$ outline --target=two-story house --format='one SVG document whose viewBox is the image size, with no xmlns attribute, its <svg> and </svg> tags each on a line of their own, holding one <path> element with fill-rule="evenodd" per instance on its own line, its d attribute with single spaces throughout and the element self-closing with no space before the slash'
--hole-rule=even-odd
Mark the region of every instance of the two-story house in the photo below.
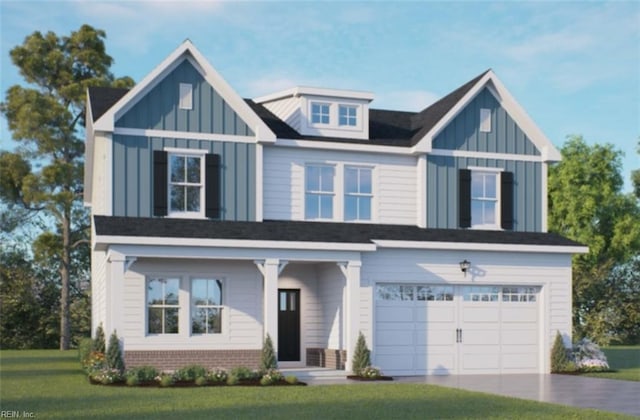
<svg viewBox="0 0 640 420">
<path fill-rule="evenodd" d="M 550 348 L 556 330 L 571 339 L 571 256 L 586 250 L 584 246 L 547 232 L 547 168 L 561 156 L 490 69 L 418 113 L 372 109 L 373 93 L 301 86 L 251 100 L 241 98 L 190 42 L 186 41 L 130 91 L 97 87 L 88 90 L 86 145 L 85 199 L 92 212 L 92 329 L 102 324 L 107 334 L 117 330 L 127 366 L 149 364 L 169 370 L 197 362 L 210 367 L 258 366 L 264 336 L 272 336 L 281 367 L 323 366 L 349 370 L 357 335 L 362 331 L 372 349 L 372 363 L 390 375 L 548 372 Z"/>
</svg>

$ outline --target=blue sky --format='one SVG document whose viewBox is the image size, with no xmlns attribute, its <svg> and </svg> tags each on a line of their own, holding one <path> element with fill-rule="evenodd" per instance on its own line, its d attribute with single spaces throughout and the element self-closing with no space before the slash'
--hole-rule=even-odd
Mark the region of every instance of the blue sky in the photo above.
<svg viewBox="0 0 640 420">
<path fill-rule="evenodd" d="M 582 134 L 589 143 L 612 143 L 627 154 L 623 160 L 626 189 L 630 190 L 629 172 L 640 167 L 640 159 L 635 150 L 640 134 L 640 2 L 303 2 L 79 1 L 73 2 L 0 0 L 1 90 L 22 81 L 8 58 L 9 50 L 35 30 L 66 35 L 84 23 L 107 31 L 107 52 L 116 60 L 112 70 L 117 76 L 128 75 L 139 81 L 188 37 L 241 96 L 254 97 L 297 85 L 372 91 L 376 96 L 372 108 L 419 110 L 491 67 L 518 101 L 555 145 L 560 148 L 569 134 Z M 0 149 L 11 148 L 5 120 L 0 118 Z"/>
</svg>

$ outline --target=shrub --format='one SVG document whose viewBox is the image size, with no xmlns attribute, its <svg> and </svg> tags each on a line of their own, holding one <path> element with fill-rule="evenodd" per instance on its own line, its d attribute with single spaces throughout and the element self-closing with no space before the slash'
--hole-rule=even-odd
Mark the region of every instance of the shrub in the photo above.
<svg viewBox="0 0 640 420">
<path fill-rule="evenodd" d="M 139 379 L 135 376 L 126 376 L 125 379 L 127 386 L 138 386 L 140 383 Z"/>
<path fill-rule="evenodd" d="M 283 375 L 278 370 L 274 369 L 270 369 L 265 372 L 260 379 L 260 384 L 263 385 L 271 385 L 276 383 L 282 380 L 283 379 Z"/>
<path fill-rule="evenodd" d="M 106 355 L 106 359 L 107 365 L 110 369 L 114 369 L 120 372 L 124 372 L 124 363 L 120 349 L 119 341 L 115 329 L 110 337 L 107 351 Z"/>
<path fill-rule="evenodd" d="M 551 373 L 558 373 L 566 371 L 566 366 L 569 361 L 568 352 L 564 345 L 562 337 L 558 330 L 552 347 L 551 354 Z"/>
<path fill-rule="evenodd" d="M 575 361 L 577 367 L 580 371 L 593 372 L 609 370 L 608 362 L 605 354 L 601 350 L 598 345 L 587 338 L 583 338 L 573 346 L 573 358 Z"/>
<path fill-rule="evenodd" d="M 89 373 L 89 378 L 94 381 L 106 385 L 115 383 L 122 382 L 124 378 L 121 371 L 112 368 L 104 367 L 105 368 L 95 370 Z"/>
<path fill-rule="evenodd" d="M 174 374 L 175 379 L 178 381 L 190 382 L 194 382 L 198 377 L 206 377 L 207 371 L 203 366 L 199 365 L 189 365 L 177 370 Z"/>
<path fill-rule="evenodd" d="M 92 351 L 89 356 L 84 367 L 87 373 L 90 374 L 92 372 L 101 370 L 107 367 L 105 355 L 100 352 Z"/>
<path fill-rule="evenodd" d="M 296 376 L 292 375 L 288 375 L 283 379 L 289 384 L 294 385 L 298 383 L 298 379 Z"/>
<path fill-rule="evenodd" d="M 200 376 L 196 378 L 194 382 L 196 386 L 203 386 L 207 384 L 208 382 L 207 378 L 203 376 Z"/>
<path fill-rule="evenodd" d="M 262 373 L 277 369 L 277 361 L 274 349 L 272 339 L 268 333 L 264 341 L 261 356 L 261 362 L 260 371 Z"/>
<path fill-rule="evenodd" d="M 156 379 L 160 386 L 163 387 L 168 387 L 172 386 L 175 382 L 175 377 L 171 374 L 165 373 L 161 373 Z"/>
<path fill-rule="evenodd" d="M 92 351 L 97 352 L 105 353 L 106 351 L 105 340 L 105 336 L 102 324 L 100 324 L 97 328 L 96 330 L 95 337 L 92 342 Z"/>
<path fill-rule="evenodd" d="M 360 376 L 364 378 L 375 379 L 380 378 L 382 375 L 380 369 L 377 368 L 372 366 L 368 366 L 361 370 Z"/>
<path fill-rule="evenodd" d="M 232 374 L 229 375 L 226 382 L 228 385 L 233 386 L 238 384 L 240 380 L 236 375 L 232 373 Z"/>
<path fill-rule="evenodd" d="M 353 356 L 352 363 L 352 370 L 355 375 L 361 376 L 362 370 L 367 367 L 371 365 L 370 358 L 370 352 L 367 346 L 366 341 L 364 335 L 360 331 L 356 344 L 356 348 Z"/>
<path fill-rule="evenodd" d="M 147 383 L 155 381 L 159 374 L 158 370 L 152 366 L 142 366 L 129 369 L 125 372 L 125 376 L 128 384 L 130 378 L 135 378 L 138 383 Z"/>
<path fill-rule="evenodd" d="M 229 376 L 225 369 L 218 368 L 217 369 L 210 371 L 207 375 L 207 379 L 212 382 L 215 383 L 225 383 L 227 380 Z"/>
<path fill-rule="evenodd" d="M 247 380 L 256 379 L 260 377 L 260 375 L 256 372 L 248 368 L 243 366 L 239 366 L 232 369 L 230 373 L 230 376 L 235 376 L 239 380 Z"/>
<path fill-rule="evenodd" d="M 82 367 L 86 367 L 87 363 L 91 353 L 93 345 L 93 340 L 90 338 L 81 338 L 78 344 L 78 354 L 80 362 Z"/>
</svg>

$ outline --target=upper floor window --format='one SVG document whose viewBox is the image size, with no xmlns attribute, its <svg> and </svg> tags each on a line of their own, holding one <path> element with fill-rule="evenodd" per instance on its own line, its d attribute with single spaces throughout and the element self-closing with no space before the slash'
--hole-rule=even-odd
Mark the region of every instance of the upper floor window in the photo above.
<svg viewBox="0 0 640 420">
<path fill-rule="evenodd" d="M 344 218 L 346 221 L 361 220 L 371 220 L 372 194 L 372 168 L 350 167 L 345 167 L 345 189 Z"/>
<path fill-rule="evenodd" d="M 479 127 L 481 132 L 491 132 L 491 109 L 481 108 L 480 111 L 480 127 Z"/>
<path fill-rule="evenodd" d="M 353 106 L 343 105 L 339 105 L 339 126 L 351 126 L 355 127 L 357 124 L 357 107 Z"/>
<path fill-rule="evenodd" d="M 205 279 L 197 278 L 191 280 L 191 330 L 192 334 L 217 334 L 221 333 L 222 327 L 222 281 L 218 279 Z"/>
<path fill-rule="evenodd" d="M 495 172 L 488 172 L 472 171 L 471 180 L 471 225 L 475 227 L 478 226 L 496 226 L 498 221 L 498 179 L 499 173 Z"/>
<path fill-rule="evenodd" d="M 147 330 L 149 334 L 177 334 L 179 322 L 179 300 L 180 278 L 151 278 L 146 280 L 147 296 Z"/>
<path fill-rule="evenodd" d="M 311 122 L 315 124 L 330 124 L 330 105 L 325 103 L 311 103 Z"/>
<path fill-rule="evenodd" d="M 172 216 L 183 214 L 193 216 L 202 216 L 204 191 L 203 182 L 204 174 L 203 155 L 175 154 L 169 154 L 169 202 L 170 206 L 169 211 Z"/>
<path fill-rule="evenodd" d="M 179 109 L 190 110 L 193 108 L 193 88 L 191 84 L 187 83 L 179 83 Z"/>
<path fill-rule="evenodd" d="M 307 165 L 305 173 L 305 219 L 333 219 L 334 188 L 334 183 L 335 167 L 327 165 Z"/>
</svg>

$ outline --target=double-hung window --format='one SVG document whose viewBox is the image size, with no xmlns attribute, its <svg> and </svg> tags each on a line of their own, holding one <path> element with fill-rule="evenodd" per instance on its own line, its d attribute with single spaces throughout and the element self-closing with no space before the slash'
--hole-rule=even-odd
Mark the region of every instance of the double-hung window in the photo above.
<svg viewBox="0 0 640 420">
<path fill-rule="evenodd" d="M 339 126 L 350 126 L 355 127 L 357 124 L 357 106 L 341 105 L 339 107 Z"/>
<path fill-rule="evenodd" d="M 305 219 L 309 220 L 316 219 L 333 219 L 334 193 L 334 183 L 335 167 L 327 165 L 307 165 L 305 173 Z"/>
<path fill-rule="evenodd" d="M 311 104 L 311 122 L 314 124 L 330 124 L 330 105 L 326 103 L 317 103 L 315 102 Z"/>
<path fill-rule="evenodd" d="M 487 227 L 494 227 L 498 225 L 498 196 L 499 198 L 498 186 L 499 172 L 494 172 L 471 171 L 471 225 L 474 227 L 482 226 Z"/>
<path fill-rule="evenodd" d="M 222 327 L 222 295 L 223 287 L 222 280 L 214 279 L 195 278 L 191 280 L 191 334 L 217 334 L 221 333 Z"/>
<path fill-rule="evenodd" d="M 371 221 L 372 193 L 372 169 L 359 167 L 345 167 L 344 220 L 349 221 L 362 220 L 367 221 Z"/>
<path fill-rule="evenodd" d="M 151 278 L 146 280 L 147 292 L 147 321 L 149 334 L 178 334 L 180 303 L 179 302 L 180 278 Z"/>
<path fill-rule="evenodd" d="M 171 216 L 181 215 L 190 216 L 203 216 L 204 188 L 204 163 L 202 154 L 192 154 L 171 153 L 169 156 L 169 212 Z"/>
</svg>

